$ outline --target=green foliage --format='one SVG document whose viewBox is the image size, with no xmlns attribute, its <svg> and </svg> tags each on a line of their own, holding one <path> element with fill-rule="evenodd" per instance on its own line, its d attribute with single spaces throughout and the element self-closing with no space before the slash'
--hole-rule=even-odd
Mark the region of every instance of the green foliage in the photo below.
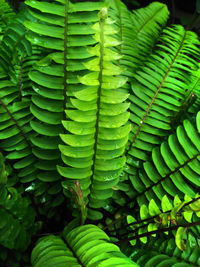
<svg viewBox="0 0 200 267">
<path fill-rule="evenodd" d="M 15 15 L 14 11 L 13 11 L 5 0 L 0 0 L 0 22 L 1 36 L 0 40 L 2 39 L 4 31 L 5 30 L 7 25 L 9 25 L 12 21 L 12 20 L 15 16 Z"/>
<path fill-rule="evenodd" d="M 190 241 L 187 242 L 187 249 L 182 252 L 182 251 L 177 248 L 173 238 L 167 240 L 162 239 L 152 240 L 145 245 L 138 249 L 136 248 L 132 255 L 130 256 L 135 262 L 141 266 L 147 267 L 150 266 L 155 267 L 168 266 L 179 267 L 184 266 L 182 267 L 198 266 L 200 262 L 199 256 L 200 248 L 196 244 L 192 238 L 190 235 Z"/>
<path fill-rule="evenodd" d="M 173 229 L 174 230 L 175 240 L 178 248 L 182 250 L 186 249 L 184 239 L 191 230 L 195 228 L 190 229 L 190 225 L 194 226 L 195 222 L 199 225 L 198 221 L 200 216 L 199 197 L 192 199 L 186 195 L 184 201 L 181 201 L 177 194 L 175 197 L 172 205 L 166 195 L 161 199 L 161 211 L 152 198 L 149 203 L 148 208 L 144 203 L 140 208 L 140 220 L 136 220 L 133 216 L 129 215 L 127 217 L 128 226 L 130 226 L 131 230 L 129 236 L 130 244 L 135 245 L 137 240 L 139 237 L 143 243 L 147 242 L 148 233 L 155 237 L 157 233 L 161 231 L 166 234 Z M 193 234 L 194 237 L 196 235 L 197 239 L 199 234 L 198 229 Z M 140 238 L 139 236 L 146 233 L 146 236 Z M 187 229 L 187 235 L 186 234 Z"/>
<path fill-rule="evenodd" d="M 163 142 L 160 147 L 154 148 L 152 152 L 152 160 L 145 162 L 140 170 L 138 178 L 138 184 L 135 180 L 135 185 L 140 193 L 137 200 L 141 203 L 144 203 L 151 200 L 152 196 L 150 195 L 154 195 L 153 199 L 158 203 L 162 199 L 163 195 L 175 196 L 177 194 L 182 197 L 186 194 L 191 197 L 194 197 L 198 187 L 199 187 L 199 163 L 198 159 L 199 153 L 199 143 L 200 139 L 199 130 L 199 118 L 200 113 L 198 113 L 196 117 L 196 126 L 188 120 L 184 120 L 183 125 L 178 126 L 175 133 L 169 136 L 167 141 Z"/>
<path fill-rule="evenodd" d="M 73 106 L 73 110 L 66 110 L 67 117 L 71 120 L 63 121 L 64 129 L 71 134 L 64 134 L 60 137 L 66 145 L 60 146 L 63 162 L 71 167 L 58 167 L 58 170 L 62 176 L 71 179 L 80 179 L 84 197 L 88 196 L 89 206 L 92 208 L 99 208 L 105 206 L 107 198 L 112 197 L 112 191 L 111 186 L 115 186 L 118 182 L 118 178 L 125 162 L 124 151 L 130 129 L 130 124 L 125 125 L 128 120 L 129 114 L 127 111 L 129 104 L 124 101 L 128 98 L 128 94 L 122 91 L 120 87 L 124 85 L 127 79 L 119 76 L 122 71 L 119 67 L 115 65 L 115 60 L 121 56 L 109 49 L 118 43 L 111 35 L 114 31 L 112 27 L 113 22 L 106 18 L 107 8 L 104 16 L 103 11 L 99 15 L 99 21 L 91 28 L 96 32 L 94 38 L 98 42 L 95 46 L 88 50 L 94 58 L 86 63 L 85 66 L 90 72 L 84 76 L 79 78 L 81 84 L 85 86 L 82 90 L 74 93 L 74 98 L 70 98 Z M 93 218 L 94 210 L 88 209 L 88 218 Z M 76 129 L 80 122 L 85 132 L 80 132 L 80 128 Z M 114 97 L 111 91 L 115 90 Z"/>
<path fill-rule="evenodd" d="M 29 207 L 30 202 L 26 199 L 21 197 L 19 193 L 13 188 L 7 188 L 1 185 L 0 197 L 1 195 L 0 202 L 1 224 L 1 234 L 0 243 L 5 247 L 11 249 L 22 250 L 26 250 L 28 245 L 30 244 L 30 239 L 32 235 L 34 235 L 35 230 L 34 229 L 34 225 L 35 213 L 33 209 Z"/>
<path fill-rule="evenodd" d="M 199 194 L 200 178 L 200 104 L 199 69 L 200 45 L 199 38 L 194 32 L 186 30 L 182 25 L 167 25 L 169 14 L 166 4 L 154 2 L 143 8 L 129 11 L 124 3 L 119 0 L 93 2 L 61 0 L 43 1 L 27 0 L 18 13 L 14 13 L 5 0 L 0 0 L 0 216 L 0 265 L 13 267 L 30 266 L 29 258 L 32 250 L 31 263 L 33 267 L 46 266 L 141 266 L 199 266 L 200 210 Z"/>
<path fill-rule="evenodd" d="M 52 265 L 61 266 L 84 266 L 88 267 L 91 266 L 97 266 L 101 267 L 112 266 L 139 266 L 132 262 L 121 253 L 118 247 L 110 242 L 110 238 L 100 229 L 94 225 L 84 225 L 76 228 L 64 235 L 63 238 L 57 236 L 49 235 L 48 237 L 44 237 L 40 239 L 33 250 L 31 258 L 31 262 L 33 267 L 38 267 L 42 266 L 47 267 Z"/>
</svg>

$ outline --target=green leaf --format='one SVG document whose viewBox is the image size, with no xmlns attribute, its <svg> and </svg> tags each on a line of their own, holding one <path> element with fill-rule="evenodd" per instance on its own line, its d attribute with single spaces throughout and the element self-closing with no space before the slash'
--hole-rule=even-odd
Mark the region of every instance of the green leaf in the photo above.
<svg viewBox="0 0 200 267">
<path fill-rule="evenodd" d="M 162 212 L 160 210 L 153 199 L 152 198 L 149 204 L 149 212 L 150 216 L 155 216 L 160 214 Z"/>
<path fill-rule="evenodd" d="M 148 231 L 144 228 L 140 228 L 138 232 L 139 235 L 147 232 Z M 147 237 L 145 236 L 146 237 L 141 237 L 140 239 L 142 243 L 146 244 L 147 242 Z"/>
<path fill-rule="evenodd" d="M 147 206 L 143 204 L 140 208 L 140 216 L 141 220 L 142 220 L 146 219 L 150 217 L 149 211 Z"/>
<path fill-rule="evenodd" d="M 175 241 L 178 248 L 183 251 L 184 250 L 186 249 L 186 246 L 184 238 L 185 236 L 186 228 L 182 227 L 179 227 L 176 232 Z"/>
<path fill-rule="evenodd" d="M 167 196 L 166 195 L 162 198 L 161 203 L 162 210 L 163 212 L 170 211 L 172 209 L 172 205 Z"/>
<path fill-rule="evenodd" d="M 183 211 L 183 216 L 187 222 L 191 223 L 192 221 L 192 217 L 194 212 L 192 211 L 185 211 L 184 213 Z"/>
</svg>

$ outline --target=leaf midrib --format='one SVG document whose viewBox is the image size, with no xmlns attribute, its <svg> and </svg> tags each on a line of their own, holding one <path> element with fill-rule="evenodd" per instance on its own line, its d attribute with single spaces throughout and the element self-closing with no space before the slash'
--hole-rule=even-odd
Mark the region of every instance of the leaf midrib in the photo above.
<svg viewBox="0 0 200 267">
<path fill-rule="evenodd" d="M 114 0 L 116 1 L 116 5 L 118 9 L 119 15 L 119 29 L 120 41 L 119 54 L 122 55 L 122 38 L 123 34 L 122 23 L 122 19 L 121 10 L 119 5 L 119 1 Z M 121 58 L 119 58 L 118 63 L 119 67 L 120 66 L 120 62 Z"/>
<path fill-rule="evenodd" d="M 152 100 L 149 105 L 146 112 L 143 117 L 137 130 L 132 140 L 126 153 L 126 155 L 128 154 L 132 147 L 132 146 L 134 143 L 141 130 L 142 126 L 143 126 L 146 119 L 156 98 L 159 92 L 162 87 L 162 86 L 166 79 L 175 61 L 183 45 L 186 36 L 186 32 L 185 30 L 183 38 L 178 50 L 177 51 L 167 71 L 156 92 L 152 99 Z"/>
<path fill-rule="evenodd" d="M 153 18 L 165 7 L 163 6 L 155 12 L 152 16 L 148 18 L 145 22 L 138 30 L 136 34 L 139 34 L 146 25 L 152 20 L 153 20 Z"/>
<path fill-rule="evenodd" d="M 77 254 L 76 253 L 71 246 L 67 240 L 62 237 L 61 238 L 72 253 L 75 259 L 77 260 L 78 264 L 80 264 L 80 266 L 85 267 L 86 267 L 81 261 Z"/>
<path fill-rule="evenodd" d="M 95 134 L 95 138 L 94 136 L 95 141 L 93 149 L 94 153 L 93 158 L 92 172 L 92 174 L 90 180 L 91 181 L 90 186 L 90 193 L 92 189 L 92 183 L 93 185 L 95 166 L 96 162 L 97 150 L 98 141 L 99 127 L 100 109 L 101 97 L 102 81 L 103 71 L 103 64 L 104 46 L 104 31 L 103 33 L 104 27 L 104 21 L 101 20 L 101 18 L 99 22 L 100 28 L 100 52 L 99 67 L 100 69 L 98 77 L 99 85 L 97 93 L 98 98 L 97 99 L 97 111 L 96 118 L 97 116 L 95 128 L 96 129 Z M 90 200 L 90 196 L 89 194 L 89 198 Z"/>
<path fill-rule="evenodd" d="M 0 99 L 0 103 L 6 111 L 9 116 L 14 123 L 17 128 L 18 129 L 20 133 L 23 137 L 29 148 L 30 149 L 32 149 L 32 147 L 30 143 L 22 129 L 18 123 L 9 110 L 5 104 L 2 99 Z"/>
<path fill-rule="evenodd" d="M 68 25 L 68 16 L 69 2 L 70 1 L 66 0 L 65 9 L 65 21 L 64 38 L 64 71 L 64 84 L 63 95 L 64 99 L 63 104 L 63 118 L 64 120 L 66 116 L 65 113 L 67 98 L 67 51 L 68 53 L 67 49 L 68 37 L 67 39 Z"/>
<path fill-rule="evenodd" d="M 199 156 L 200 156 L 200 153 L 198 153 L 195 155 L 191 158 L 190 158 L 184 163 L 178 167 L 173 171 L 167 174 L 163 177 L 157 182 L 148 187 L 143 191 L 136 196 L 135 199 L 136 199 L 144 194 L 148 191 L 152 189 L 155 186 L 159 184 L 163 181 L 168 178 L 172 175 L 179 171 L 181 169 L 188 165 L 188 164 L 194 160 Z"/>
</svg>

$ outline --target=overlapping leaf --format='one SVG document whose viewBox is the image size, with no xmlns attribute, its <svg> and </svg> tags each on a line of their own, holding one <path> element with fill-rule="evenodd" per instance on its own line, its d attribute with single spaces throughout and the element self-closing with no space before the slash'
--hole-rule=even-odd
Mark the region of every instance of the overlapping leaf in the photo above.
<svg viewBox="0 0 200 267">
<path fill-rule="evenodd" d="M 93 267 L 91 266 L 100 267 L 123 266 L 131 267 L 132 266 L 139 266 L 133 262 L 122 254 L 117 246 L 109 242 L 110 240 L 108 236 L 101 230 L 97 226 L 91 225 L 84 225 L 74 229 L 65 236 L 63 241 L 60 237 L 51 235 L 47 237 L 40 239 L 36 245 L 32 252 L 31 260 L 33 267 L 38 267 L 42 266 L 47 267 L 51 265 L 60 266 L 77 266 Z"/>
<path fill-rule="evenodd" d="M 5 158 L 15 163 L 13 166 L 16 169 L 21 182 L 30 182 L 36 178 L 36 170 L 34 166 L 35 159 L 32 153 L 30 138 L 34 134 L 29 124 L 32 117 L 29 110 L 30 104 L 30 100 L 24 97 L 20 102 L 20 95 L 19 88 L 5 76 L 1 78 L 0 83 L 0 103 L 1 105 L 0 110 L 1 114 L 0 119 L 0 130 L 1 128 L 0 137 L 1 141 L 0 146 L 6 153 Z"/>
<path fill-rule="evenodd" d="M 182 198 L 186 194 L 191 197 L 195 197 L 195 195 L 198 190 L 200 183 L 200 171 L 199 167 L 200 145 L 199 147 L 200 139 L 199 131 L 200 127 L 200 113 L 198 113 L 196 117 L 196 127 L 189 120 L 185 120 L 182 125 L 178 126 L 175 134 L 170 135 L 167 142 L 163 142 L 159 148 L 154 148 L 152 152 L 152 162 L 148 161 L 143 164 L 144 168 L 140 170 L 139 176 L 135 178 L 133 185 L 138 193 L 138 200 L 141 204 L 146 202 L 146 198 L 150 201 L 153 198 L 158 204 L 164 195 L 173 196 L 177 194 Z"/>
<path fill-rule="evenodd" d="M 124 151 L 130 129 L 130 125 L 126 124 L 130 115 L 127 111 L 129 104 L 125 101 L 129 95 L 119 88 L 124 85 L 126 81 L 125 77 L 118 76 L 122 71 L 116 64 L 116 59 L 120 56 L 109 48 L 120 43 L 112 37 L 113 30 L 110 19 L 103 19 L 103 16 L 107 16 L 107 8 L 101 10 L 99 23 L 97 23 L 91 28 L 96 31 L 94 39 L 99 43 L 89 50 L 94 59 L 85 64 L 86 68 L 92 71 L 79 79 L 84 86 L 84 89 L 74 93 L 75 98 L 70 98 L 73 108 L 72 110 L 68 109 L 66 111 L 67 117 L 72 120 L 63 121 L 64 128 L 70 133 L 61 135 L 62 140 L 67 145 L 61 145 L 62 158 L 67 167 L 58 167 L 59 172 L 67 179 L 65 184 L 68 185 L 70 180 L 80 179 L 83 194 L 85 198 L 89 195 L 89 206 L 93 208 L 99 208 L 105 205 L 107 199 L 112 196 L 112 186 L 116 185 L 119 179 L 119 175 L 125 163 Z M 88 217 L 95 219 L 102 215 L 93 212 L 89 208 Z"/>
<path fill-rule="evenodd" d="M 165 25 L 169 16 L 169 12 L 166 5 L 156 2 L 152 3 L 146 7 L 141 9 L 134 10 L 132 14 L 123 3 L 119 0 L 108 0 L 107 2 L 109 6 L 109 15 L 115 22 L 115 28 L 117 32 L 114 37 L 119 41 L 120 41 L 120 45 L 114 49 L 122 56 L 118 59 L 118 64 L 126 69 L 122 74 L 132 80 L 136 69 L 143 64 L 143 63 L 152 51 L 153 48 L 162 29 Z"/>
<path fill-rule="evenodd" d="M 31 122 L 31 126 L 38 135 L 31 140 L 34 146 L 33 153 L 39 160 L 36 166 L 40 171 L 38 177 L 42 182 L 53 182 L 59 180 L 60 176 L 56 170 L 56 166 L 60 161 L 60 153 L 58 149 L 58 145 L 60 141 L 59 134 L 64 132 L 61 122 L 66 116 L 64 112 L 66 106 L 71 107 L 68 97 L 73 96 L 73 92 L 81 90 L 83 87 L 76 76 L 85 74 L 86 68 L 83 63 L 93 56 L 87 52 L 87 47 L 97 42 L 91 37 L 94 32 L 90 27 L 90 24 L 98 20 L 97 13 L 103 3 L 81 3 L 71 4 L 68 0 L 60 1 L 54 1 L 54 3 L 38 2 L 30 0 L 25 3 L 31 7 L 30 12 L 37 20 L 37 22 L 27 21 L 25 24 L 29 31 L 27 37 L 33 44 L 38 45 L 50 50 L 50 54 L 36 65 L 34 71 L 30 72 L 30 77 L 34 83 L 33 87 L 35 94 L 32 98 L 31 111 L 35 119 Z"/>
<path fill-rule="evenodd" d="M 14 17 L 12 21 L 8 20 L 0 47 L 0 56 L 1 60 L 0 73 L 0 98 L 1 120 L 0 118 L 1 130 L 0 136 L 1 142 L 0 147 L 6 152 L 5 156 L 9 161 L 13 162 L 15 170 L 17 169 L 18 176 L 21 182 L 30 182 L 36 178 L 36 169 L 34 166 L 35 159 L 32 153 L 30 138 L 34 134 L 29 124 L 32 117 L 29 107 L 30 107 L 30 99 L 23 96 L 27 95 L 26 91 L 28 86 L 29 91 L 32 92 L 31 83 L 27 75 L 27 73 L 33 65 L 26 66 L 25 62 L 26 62 L 28 55 L 33 57 L 31 44 L 25 38 L 25 34 L 26 30 L 23 24 L 25 18 L 27 18 L 27 11 L 25 8 L 23 11 Z"/>
<path fill-rule="evenodd" d="M 41 50 L 37 48 L 33 48 L 31 56 L 25 57 L 19 54 L 20 61 L 15 62 L 19 64 L 14 64 L 13 71 L 10 78 L 2 74 L 1 87 L 1 105 L 2 113 L 7 112 L 7 120 L 4 113 L 3 119 L 1 123 L 5 125 L 5 129 L 14 124 L 19 131 L 28 147 L 31 152 L 28 155 L 32 154 L 31 147 L 30 139 L 34 134 L 31 129 L 29 124 L 32 118 L 32 114 L 31 114 L 29 109 L 30 105 L 30 98 L 27 96 L 32 96 L 33 92 L 32 87 L 32 82 L 28 76 L 28 72 L 32 69 L 32 65 L 40 58 L 41 54 Z M 17 150 L 18 151 L 21 149 L 16 147 L 11 148 L 14 144 L 14 140 L 16 140 L 16 145 L 20 142 L 22 149 L 26 148 L 22 146 L 22 142 L 21 138 L 18 142 L 17 137 L 19 138 L 14 131 L 12 136 L 10 138 L 10 143 L 8 139 L 7 145 L 2 144 L 4 145 L 1 147 L 7 151 Z M 16 167 L 18 169 L 27 167 L 27 165 L 31 165 L 34 161 L 32 156 L 32 160 L 30 160 L 24 165 Z M 22 117 L 23 118 L 28 121 L 21 128 L 20 119 L 22 122 Z M 8 124 L 8 120 L 14 121 L 12 123 Z M 18 158 L 10 157 L 15 160 Z M 6 135 L 3 139 L 3 140 L 7 138 Z M 21 155 L 20 159 L 24 159 Z M 34 168 L 32 165 L 32 169 L 34 172 Z M 36 174 L 35 176 L 33 179 L 36 179 Z M 28 167 L 31 168 L 31 166 Z"/>
<path fill-rule="evenodd" d="M 9 5 L 5 0 L 0 0 L 0 41 L 2 38 L 6 28 L 12 21 L 15 17 L 16 15 L 15 13 Z"/>
<path fill-rule="evenodd" d="M 183 102 L 188 93 L 188 85 L 190 81 L 190 76 L 191 72 L 197 69 L 197 59 L 199 55 L 198 41 L 197 37 L 193 32 L 185 31 L 182 26 L 177 25 L 169 28 L 166 28 L 160 38 L 155 50 L 141 69 L 136 72 L 135 77 L 135 82 L 132 83 L 132 87 L 133 93 L 130 97 L 131 105 L 130 104 L 131 115 L 130 119 L 133 124 L 133 129 L 131 139 L 130 137 L 131 143 L 129 147 L 128 153 L 136 158 L 143 160 L 143 161 L 148 159 L 148 152 L 152 151 L 153 147 L 161 142 L 163 136 L 167 136 L 171 128 L 170 125 L 172 118 L 180 109 Z"/>
<path fill-rule="evenodd" d="M 186 98 L 191 92 L 187 89 L 192 89 L 190 84 L 192 75 L 198 68 L 197 59 L 199 52 L 199 42 L 196 35 L 192 32 L 185 31 L 181 25 L 175 25 L 169 28 L 166 28 L 159 39 L 154 51 L 141 69 L 136 71 L 135 80 L 132 84 L 132 93 L 129 98 L 131 102 L 130 108 L 131 112 L 130 118 L 133 128 L 129 138 L 130 142 L 129 146 L 126 152 L 128 156 L 126 169 L 124 170 L 128 175 L 134 187 L 140 192 L 146 187 L 150 187 L 148 183 L 143 183 L 144 178 L 138 178 L 137 168 L 140 166 L 139 162 L 150 159 L 151 152 L 154 147 L 159 145 L 166 136 L 168 136 L 172 128 L 171 123 L 173 119 L 181 110 Z M 154 198 L 154 193 L 149 199 Z M 164 195 L 163 193 L 160 197 Z"/>
<path fill-rule="evenodd" d="M 39 47 L 35 46 L 32 46 L 32 52 L 30 56 L 22 57 L 20 57 L 19 63 L 17 66 L 16 64 L 14 68 L 15 74 L 14 72 L 16 84 L 19 88 L 20 94 L 20 98 L 22 98 L 25 96 L 30 96 L 30 97 L 35 94 L 35 92 L 32 87 L 33 86 L 33 82 L 32 81 L 29 77 L 29 72 L 33 70 L 33 67 L 36 62 L 40 60 L 43 54 L 43 49 Z"/>
<path fill-rule="evenodd" d="M 198 194 L 194 200 L 186 195 L 185 194 L 184 201 L 181 201 L 177 195 L 176 195 L 172 204 L 165 194 L 161 201 L 161 210 L 152 198 L 147 207 L 144 203 L 140 208 L 140 219 L 137 219 L 131 215 L 128 215 L 127 218 L 128 226 L 124 225 L 123 229 L 118 229 L 118 234 L 120 235 L 119 230 L 125 230 L 125 227 L 130 227 L 127 233 L 126 233 L 131 240 L 130 243 L 135 246 L 136 242 L 136 239 L 140 239 L 143 243 L 147 243 L 148 239 L 147 237 L 159 235 L 163 233 L 168 234 L 173 230 L 173 234 L 175 237 L 177 247 L 181 250 L 186 250 L 185 241 L 187 241 L 189 233 L 190 234 L 199 239 L 199 227 L 200 223 L 199 221 L 200 213 L 199 198 Z M 140 235 L 146 233 L 146 236 L 140 237 Z"/>
<path fill-rule="evenodd" d="M 148 267 L 159 267 L 163 266 L 182 267 L 190 267 L 199 266 L 200 262 L 200 256 L 199 258 L 200 248 L 196 244 L 195 240 L 190 235 L 190 240 L 188 240 L 187 245 L 187 249 L 182 252 L 177 248 L 175 242 L 173 238 L 167 240 L 161 239 L 163 238 L 158 239 L 152 238 L 150 242 L 142 247 L 138 249 L 136 248 L 133 253 L 131 257 L 135 262 L 141 266 Z"/>
<path fill-rule="evenodd" d="M 25 37 L 26 29 L 24 25 L 24 19 L 28 17 L 27 11 L 25 8 L 24 11 L 23 11 L 14 17 L 9 21 L 13 23 L 8 23 L 5 28 L 4 33 L 2 40 L 0 44 L 0 72 L 1 72 L 8 75 L 12 78 L 14 83 L 16 78 L 14 74 L 15 73 L 14 68 L 15 65 L 18 64 L 22 56 L 23 57 L 30 56 L 32 52 L 32 48 L 30 43 Z"/>
</svg>

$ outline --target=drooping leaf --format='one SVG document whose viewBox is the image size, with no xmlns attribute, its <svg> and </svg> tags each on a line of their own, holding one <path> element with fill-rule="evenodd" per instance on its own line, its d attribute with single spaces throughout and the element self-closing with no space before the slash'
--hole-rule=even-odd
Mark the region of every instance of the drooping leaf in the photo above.
<svg viewBox="0 0 200 267">
<path fill-rule="evenodd" d="M 97 266 L 101 267 L 116 266 L 139 266 L 122 254 L 117 246 L 109 242 L 110 238 L 101 230 L 97 226 L 93 225 L 85 225 L 73 229 L 64 236 L 64 240 L 57 236 L 50 235 L 39 240 L 36 245 L 32 252 L 31 260 L 33 267 L 48 266 L 53 264 L 57 266 L 71 265 L 76 266 Z"/>
</svg>

